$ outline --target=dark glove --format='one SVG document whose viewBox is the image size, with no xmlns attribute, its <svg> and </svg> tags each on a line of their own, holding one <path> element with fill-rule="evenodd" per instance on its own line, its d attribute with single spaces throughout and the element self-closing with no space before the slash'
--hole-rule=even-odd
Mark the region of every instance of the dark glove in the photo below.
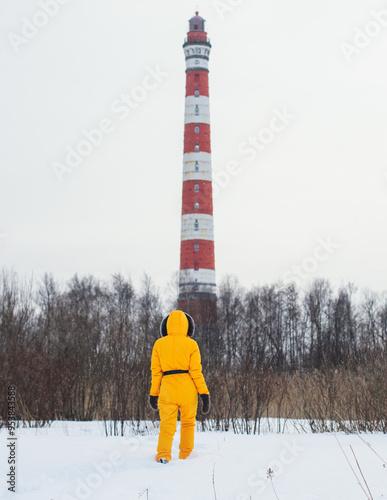
<svg viewBox="0 0 387 500">
<path fill-rule="evenodd" d="M 211 404 L 210 403 L 210 395 L 208 394 L 200 394 L 200 396 L 202 400 L 202 408 L 201 412 L 204 416 L 205 415 L 209 413 Z"/>
<path fill-rule="evenodd" d="M 149 403 L 151 407 L 154 411 L 158 411 L 158 396 L 149 395 Z"/>
</svg>

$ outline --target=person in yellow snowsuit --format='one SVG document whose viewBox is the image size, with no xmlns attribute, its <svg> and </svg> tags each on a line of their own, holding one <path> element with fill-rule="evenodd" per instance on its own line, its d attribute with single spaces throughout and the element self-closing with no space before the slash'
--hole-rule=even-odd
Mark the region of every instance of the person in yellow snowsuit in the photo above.
<svg viewBox="0 0 387 500">
<path fill-rule="evenodd" d="M 160 330 L 162 337 L 155 342 L 153 349 L 151 362 L 152 380 L 149 401 L 152 408 L 160 413 L 160 429 L 156 460 L 161 463 L 168 463 L 171 459 L 171 453 L 172 443 L 176 428 L 178 410 L 180 410 L 180 418 L 181 426 L 179 452 L 179 459 L 186 459 L 192 451 L 194 446 L 194 434 L 199 392 L 203 403 L 202 414 L 208 413 L 210 408 L 210 399 L 209 392 L 202 373 L 201 357 L 197 342 L 191 338 L 195 327 L 193 319 L 187 314 L 179 310 L 171 312 L 161 323 Z"/>
</svg>

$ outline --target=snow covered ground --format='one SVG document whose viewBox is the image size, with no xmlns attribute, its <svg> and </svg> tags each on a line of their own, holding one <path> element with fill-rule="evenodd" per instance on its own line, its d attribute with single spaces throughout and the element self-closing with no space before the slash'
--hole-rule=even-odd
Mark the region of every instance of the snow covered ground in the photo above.
<svg viewBox="0 0 387 500">
<path fill-rule="evenodd" d="M 236 435 L 231 432 L 197 432 L 194 452 L 186 461 L 178 460 L 178 432 L 175 438 L 173 448 L 173 461 L 166 465 L 155 463 L 157 434 L 143 436 L 105 437 L 103 424 L 96 422 L 89 423 L 56 422 L 48 429 L 17 429 L 17 482 L 16 493 L 7 492 L 6 475 L 9 470 L 6 428 L 0 432 L 0 467 L 1 473 L 0 498 L 11 498 L 15 500 L 138 500 L 258 500 L 354 500 L 366 498 L 343 454 L 333 434 L 308 434 L 289 431 L 283 434 L 266 434 L 258 436 Z M 361 477 L 350 448 L 352 446 L 374 500 L 387 500 L 387 469 L 373 451 L 355 435 L 338 434 L 337 436 L 355 471 Z M 382 458 L 387 458 L 387 435 L 376 434 L 362 436 Z M 265 476 L 269 467 L 275 472 L 272 481 Z"/>
</svg>

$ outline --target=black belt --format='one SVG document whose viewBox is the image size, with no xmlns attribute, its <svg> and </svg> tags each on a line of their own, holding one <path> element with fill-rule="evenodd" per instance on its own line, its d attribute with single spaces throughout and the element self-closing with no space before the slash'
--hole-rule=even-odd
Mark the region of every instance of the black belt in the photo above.
<svg viewBox="0 0 387 500">
<path fill-rule="evenodd" d="M 185 373 L 189 373 L 189 371 L 187 370 L 169 370 L 171 371 L 167 371 L 163 372 L 164 377 L 166 375 L 178 374 Z"/>
</svg>

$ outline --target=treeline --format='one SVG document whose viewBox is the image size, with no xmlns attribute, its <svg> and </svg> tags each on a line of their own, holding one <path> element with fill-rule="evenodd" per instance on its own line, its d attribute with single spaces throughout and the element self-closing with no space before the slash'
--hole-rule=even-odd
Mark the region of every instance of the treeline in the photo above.
<svg viewBox="0 0 387 500">
<path fill-rule="evenodd" d="M 233 429 L 237 432 L 259 432 L 261 419 L 266 416 L 284 419 L 306 419 L 314 431 L 342 428 L 387 431 L 387 301 L 385 295 L 366 292 L 359 296 L 352 285 L 344 286 L 335 292 L 326 280 L 316 280 L 305 291 L 281 284 L 243 289 L 234 278 L 226 278 L 218 288 L 218 325 L 203 325 L 197 329 L 196 337 L 202 352 L 203 368 L 212 396 L 212 410 L 209 418 L 201 421 L 203 429 Z M 64 286 L 48 275 L 38 282 L 22 283 L 14 273 L 3 272 L 0 285 L 0 381 L 3 393 L 1 400 L 0 417 L 3 424 L 7 414 L 6 392 L 9 385 L 17 386 L 17 416 L 26 423 L 39 422 L 43 424 L 55 419 L 78 420 L 98 419 L 113 422 L 113 433 L 122 432 L 127 421 L 134 423 L 157 418 L 149 408 L 147 398 L 150 386 L 150 360 L 152 347 L 159 334 L 159 325 L 163 315 L 176 305 L 176 296 L 167 303 L 146 275 L 141 286 L 137 291 L 130 280 L 115 274 L 108 283 L 92 277 L 74 277 Z"/>
<path fill-rule="evenodd" d="M 81 420 L 110 419 L 117 422 L 126 419 L 141 420 L 149 418 L 146 396 L 150 386 L 150 352 L 157 336 L 162 314 L 161 301 L 149 278 L 145 277 L 141 290 L 136 292 L 130 281 L 115 275 L 109 284 L 103 283 L 92 277 L 73 277 L 63 289 L 51 276 L 45 276 L 39 284 L 32 283 L 21 286 L 16 276 L 3 273 L 0 289 L 0 381 L 5 396 L 7 386 L 16 385 L 19 417 L 26 421 L 38 421 L 45 422 L 55 419 Z M 1 415 L 4 420 L 6 413 L 6 396 L 2 401 Z"/>
<path fill-rule="evenodd" d="M 219 319 L 220 359 L 230 366 L 239 361 L 249 359 L 249 364 L 256 366 L 268 365 L 276 372 L 291 372 L 343 366 L 347 367 L 366 362 L 370 354 L 385 352 L 387 348 L 387 295 L 366 291 L 359 297 L 353 285 L 342 286 L 335 294 L 329 282 L 325 280 L 315 280 L 302 294 L 294 285 L 286 286 L 278 284 L 270 286 L 256 287 L 246 292 L 235 279 L 228 278 L 219 287 L 218 313 Z"/>
<path fill-rule="evenodd" d="M 213 359 L 206 360 L 210 386 L 214 387 L 212 420 L 202 424 L 204 428 L 232 428 L 237 432 L 259 432 L 262 417 L 274 417 L 278 419 L 277 430 L 281 430 L 286 420 L 306 419 L 312 431 L 338 430 L 355 431 L 387 431 L 387 295 L 366 291 L 359 294 L 353 285 L 347 285 L 334 292 L 329 281 L 318 279 L 302 292 L 293 285 L 278 284 L 245 290 L 232 278 L 228 278 L 218 288 L 218 335 L 212 338 L 218 342 L 216 348 L 204 350 L 214 353 Z"/>
</svg>

